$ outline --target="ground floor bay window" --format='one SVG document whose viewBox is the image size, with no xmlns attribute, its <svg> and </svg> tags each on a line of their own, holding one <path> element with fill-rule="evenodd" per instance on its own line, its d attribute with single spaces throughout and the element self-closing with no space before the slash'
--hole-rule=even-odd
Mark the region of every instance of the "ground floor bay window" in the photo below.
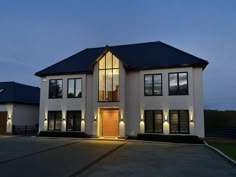
<svg viewBox="0 0 236 177">
<path fill-rule="evenodd" d="M 147 110 L 143 113 L 145 113 L 145 133 L 162 133 L 163 131 L 163 115 L 162 111 L 155 111 L 151 110 Z"/>
<path fill-rule="evenodd" d="M 69 131 L 81 131 L 81 111 L 67 111 L 67 117 L 66 130 Z"/>
<path fill-rule="evenodd" d="M 170 120 L 170 133 L 187 134 L 189 133 L 189 111 L 185 110 L 175 111 L 177 110 L 174 110 L 170 111 L 170 116 L 169 114 Z"/>
<path fill-rule="evenodd" d="M 60 131 L 61 129 L 61 121 L 62 115 L 61 111 L 48 111 L 48 130 L 54 131 L 55 130 Z"/>
</svg>

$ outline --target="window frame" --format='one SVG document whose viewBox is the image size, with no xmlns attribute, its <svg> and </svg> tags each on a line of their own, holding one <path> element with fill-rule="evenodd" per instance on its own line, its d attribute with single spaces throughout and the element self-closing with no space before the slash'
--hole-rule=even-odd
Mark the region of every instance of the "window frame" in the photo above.
<svg viewBox="0 0 236 177">
<path fill-rule="evenodd" d="M 169 130 L 170 134 L 190 134 L 190 129 L 189 122 L 190 124 L 189 114 L 189 110 L 169 110 L 169 119 L 170 117 L 169 122 Z M 189 127 L 187 127 L 188 131 L 186 132 L 181 132 L 180 127 L 180 112 L 183 111 L 187 112 L 188 120 L 187 126 Z M 171 123 L 172 119 L 171 114 L 172 111 L 178 112 L 178 132 L 172 132 L 171 129 Z"/>
<path fill-rule="evenodd" d="M 74 131 L 81 132 L 81 127 L 82 115 L 82 111 L 80 110 L 67 110 L 66 115 L 66 131 Z M 76 112 L 79 112 L 80 114 L 80 128 L 79 126 L 80 130 L 74 130 L 75 115 Z M 72 130 L 68 130 L 68 114 L 69 112 L 73 112 L 73 129 Z"/>
<path fill-rule="evenodd" d="M 179 96 L 184 95 L 189 95 L 189 85 L 188 72 L 170 72 L 172 73 L 168 73 L 168 92 L 169 96 L 178 96 L 181 95 Z M 187 74 L 187 93 L 185 94 L 180 94 L 179 79 L 179 74 L 182 74 L 185 73 Z M 170 75 L 173 74 L 177 74 L 177 89 L 176 94 L 171 94 L 170 91 Z"/>
<path fill-rule="evenodd" d="M 144 132 L 147 133 L 161 133 L 162 135 L 164 127 L 163 126 L 164 120 L 163 122 L 163 117 L 164 113 L 163 115 L 163 110 L 144 110 L 144 118 L 145 128 Z M 155 114 L 154 113 L 156 112 L 161 112 L 162 117 L 162 121 L 161 126 L 162 124 L 162 130 L 160 132 L 156 132 L 155 129 L 156 129 L 155 126 Z M 146 121 L 146 115 L 148 111 L 151 111 L 152 112 L 152 116 L 153 130 L 152 132 L 146 132 L 147 127 L 145 126 L 147 126 Z"/>
<path fill-rule="evenodd" d="M 62 99 L 63 97 L 63 79 L 50 79 L 48 83 L 48 99 Z M 61 80 L 62 82 L 62 92 L 61 97 L 56 97 L 58 96 L 54 97 L 56 98 L 50 97 L 50 81 L 55 80 L 57 85 L 58 80 Z M 56 94 L 57 95 L 58 95 L 57 91 Z"/>
<path fill-rule="evenodd" d="M 47 129 L 49 131 L 62 131 L 62 111 L 58 110 L 60 111 L 57 110 L 55 111 L 48 111 L 48 116 L 47 121 L 48 119 L 47 126 L 48 126 Z M 54 125 L 53 130 L 49 130 L 49 112 L 54 113 L 53 117 Z M 60 120 L 61 121 L 60 125 L 60 129 L 56 129 L 56 113 L 59 112 L 60 112 L 61 115 Z"/>
<path fill-rule="evenodd" d="M 162 81 L 163 83 L 162 74 L 163 73 L 156 73 L 154 74 L 144 74 L 144 96 L 163 96 L 163 86 Z M 154 94 L 154 76 L 156 75 L 160 75 L 161 77 L 161 94 Z M 150 95 L 145 93 L 146 84 L 145 80 L 146 82 L 145 77 L 147 76 L 152 76 L 152 94 L 150 94 Z"/>
<path fill-rule="evenodd" d="M 120 60 L 119 62 L 119 66 L 118 68 L 114 68 L 113 65 L 113 54 L 114 53 L 110 52 L 111 53 L 112 61 L 112 67 L 110 68 L 106 68 L 106 57 L 107 51 L 100 59 L 98 62 L 98 95 L 97 99 L 98 97 L 98 102 L 102 102 L 100 103 L 104 102 L 120 102 Z M 99 93 L 100 89 L 99 91 L 100 86 L 99 83 L 99 79 L 100 71 L 105 71 L 105 80 L 104 78 L 105 82 L 104 80 L 105 85 L 104 83 L 105 89 L 105 95 L 106 93 L 106 76 L 107 70 L 108 70 L 112 71 L 113 74 L 113 69 L 114 70 L 117 69 L 118 69 L 119 73 L 119 91 L 118 89 L 119 96 L 118 100 L 116 100 L 114 101 L 113 98 L 113 91 L 112 92 L 112 99 L 111 101 L 103 100 L 105 101 L 99 100 Z M 100 69 L 99 67 L 99 63 L 100 61 L 104 56 L 105 62 L 105 64 L 104 62 L 105 67 L 104 69 Z M 113 78 L 114 77 L 112 74 L 112 86 L 111 86 L 113 90 Z M 117 57 L 116 58 L 119 60 Z"/>
<path fill-rule="evenodd" d="M 83 86 L 82 88 L 82 78 L 69 78 L 67 80 L 67 98 L 73 98 L 71 99 L 76 98 L 82 98 L 83 93 L 82 90 Z M 76 79 L 81 80 L 81 96 L 75 97 L 77 96 L 69 97 L 69 80 L 74 80 L 74 94 L 75 96 L 76 88 L 76 80 L 78 80 Z"/>
</svg>

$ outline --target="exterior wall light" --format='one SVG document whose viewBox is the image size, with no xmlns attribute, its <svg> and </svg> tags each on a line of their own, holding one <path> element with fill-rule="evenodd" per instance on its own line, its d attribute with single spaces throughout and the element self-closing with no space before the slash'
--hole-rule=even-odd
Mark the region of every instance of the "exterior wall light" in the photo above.
<svg viewBox="0 0 236 177">
<path fill-rule="evenodd" d="M 44 121 L 47 121 L 47 118 L 45 118 Z"/>
<path fill-rule="evenodd" d="M 8 120 L 11 120 L 11 117 L 8 117 Z"/>
</svg>

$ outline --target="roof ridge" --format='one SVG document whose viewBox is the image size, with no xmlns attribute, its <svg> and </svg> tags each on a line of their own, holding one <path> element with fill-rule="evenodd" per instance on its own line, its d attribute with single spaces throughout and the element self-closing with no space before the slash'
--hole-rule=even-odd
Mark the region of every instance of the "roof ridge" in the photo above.
<svg viewBox="0 0 236 177">
<path fill-rule="evenodd" d="M 88 49 L 94 49 L 103 48 L 110 47 L 108 48 L 115 47 L 120 47 L 134 45 L 150 44 L 153 43 L 161 43 L 161 41 L 152 41 L 150 42 L 133 43 L 126 44 L 112 45 L 106 45 L 102 47 L 101 46 L 99 47 L 85 48 Z"/>
</svg>

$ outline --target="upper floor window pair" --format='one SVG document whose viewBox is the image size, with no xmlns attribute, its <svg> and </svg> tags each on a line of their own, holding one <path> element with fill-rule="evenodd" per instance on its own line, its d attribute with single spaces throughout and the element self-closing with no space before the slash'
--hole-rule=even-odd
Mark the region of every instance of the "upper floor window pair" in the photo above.
<svg viewBox="0 0 236 177">
<path fill-rule="evenodd" d="M 180 72 L 176 73 L 169 73 L 168 75 L 168 79 L 169 95 L 188 95 L 188 73 L 186 72 Z M 144 75 L 144 95 L 147 96 L 160 96 L 163 94 L 162 91 L 162 74 L 148 74 Z"/>
<path fill-rule="evenodd" d="M 82 83 L 82 79 L 80 78 L 72 78 L 67 80 L 67 98 L 81 98 L 82 96 L 82 89 L 81 85 Z M 49 81 L 49 98 L 62 98 L 63 96 L 63 80 L 61 79 L 52 79 L 50 80 Z"/>
</svg>

